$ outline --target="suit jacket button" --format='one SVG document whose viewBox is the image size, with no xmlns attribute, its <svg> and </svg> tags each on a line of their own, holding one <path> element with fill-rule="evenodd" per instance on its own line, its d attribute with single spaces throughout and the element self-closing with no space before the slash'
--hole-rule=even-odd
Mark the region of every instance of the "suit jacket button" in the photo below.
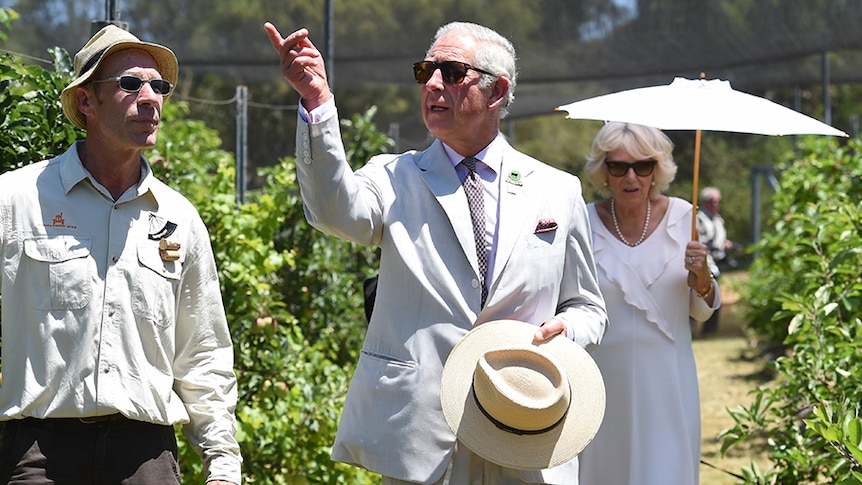
<svg viewBox="0 0 862 485">
<path fill-rule="evenodd" d="M 472 287 L 474 288 L 478 288 L 479 286 L 479 280 L 477 279 L 473 279 L 471 282 Z"/>
</svg>

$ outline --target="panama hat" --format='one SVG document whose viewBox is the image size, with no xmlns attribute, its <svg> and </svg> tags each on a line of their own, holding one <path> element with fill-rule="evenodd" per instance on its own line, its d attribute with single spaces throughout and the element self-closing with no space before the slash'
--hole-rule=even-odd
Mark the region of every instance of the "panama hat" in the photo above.
<svg viewBox="0 0 862 485">
<path fill-rule="evenodd" d="M 132 48 L 140 49 L 146 51 L 153 57 L 157 64 L 162 78 L 176 86 L 178 75 L 178 62 L 174 53 L 167 47 L 152 43 L 144 42 L 129 32 L 114 25 L 108 25 L 96 33 L 75 56 L 74 63 L 76 77 L 63 91 L 61 97 L 62 108 L 68 119 L 79 128 L 86 129 L 86 123 L 83 114 L 79 111 L 75 97 L 76 88 L 85 84 L 107 56 L 117 51 Z"/>
<path fill-rule="evenodd" d="M 528 323 L 514 320 L 499 320 L 477 325 L 454 348 L 444 366 L 441 382 L 441 404 L 448 425 L 466 447 L 483 458 L 504 467 L 523 470 L 536 470 L 555 467 L 575 458 L 594 437 L 603 419 L 605 408 L 605 389 L 599 369 L 587 351 L 562 335 L 541 343 L 533 343 L 533 337 L 537 327 Z"/>
</svg>

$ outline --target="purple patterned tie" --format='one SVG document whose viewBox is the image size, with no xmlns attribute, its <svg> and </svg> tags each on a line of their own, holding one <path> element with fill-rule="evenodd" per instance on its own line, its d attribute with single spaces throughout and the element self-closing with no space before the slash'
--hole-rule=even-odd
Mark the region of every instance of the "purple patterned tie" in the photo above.
<svg viewBox="0 0 862 485">
<path fill-rule="evenodd" d="M 485 227 L 484 194 L 481 181 L 476 170 L 477 159 L 472 157 L 466 157 L 461 163 L 466 166 L 468 172 L 463 184 L 467 197 L 470 210 L 477 253 L 480 274 L 481 294 L 481 304 L 483 308 L 487 297 L 486 272 L 487 274 L 487 248 L 485 236 L 486 231 Z"/>
</svg>

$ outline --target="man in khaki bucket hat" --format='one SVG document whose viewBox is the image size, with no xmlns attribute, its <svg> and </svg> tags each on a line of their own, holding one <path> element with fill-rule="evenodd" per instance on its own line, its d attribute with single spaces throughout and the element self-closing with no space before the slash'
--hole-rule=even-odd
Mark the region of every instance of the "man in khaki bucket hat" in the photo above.
<svg viewBox="0 0 862 485">
<path fill-rule="evenodd" d="M 79 128 L 86 129 L 85 119 L 76 103 L 76 88 L 91 82 L 92 77 L 103 60 L 112 54 L 119 51 L 132 48 L 145 51 L 155 60 L 163 80 L 168 81 L 172 87 L 176 85 L 178 74 L 178 63 L 175 55 L 169 48 L 156 44 L 141 41 L 134 35 L 114 25 L 108 25 L 95 34 L 85 46 L 76 54 L 74 64 L 76 78 L 62 91 L 62 105 L 65 115 Z M 164 96 L 165 100 L 171 94 L 172 88 Z"/>
<path fill-rule="evenodd" d="M 177 81 L 179 63 L 168 47 L 143 41 L 113 24 L 98 31 L 75 56 L 75 79 L 63 90 L 61 101 L 65 115 L 87 135 L 58 157 L 0 175 L 0 288 L 2 299 L 3 382 L 0 395 L 0 483 L 130 483 L 159 485 L 180 483 L 175 424 L 181 424 L 190 443 L 202 456 L 207 484 L 239 484 L 241 456 L 235 436 L 236 378 L 233 369 L 233 352 L 209 236 L 197 211 L 185 197 L 155 178 L 142 150 L 154 147 L 162 119 L 162 107 Z"/>
</svg>

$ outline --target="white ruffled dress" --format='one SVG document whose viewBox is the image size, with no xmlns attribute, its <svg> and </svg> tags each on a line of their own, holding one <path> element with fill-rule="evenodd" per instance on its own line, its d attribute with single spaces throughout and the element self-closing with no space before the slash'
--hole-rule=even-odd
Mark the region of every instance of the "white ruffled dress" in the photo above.
<svg viewBox="0 0 862 485">
<path fill-rule="evenodd" d="M 669 198 L 668 209 L 656 230 L 638 246 L 630 247 L 618 240 L 601 222 L 594 203 L 588 205 L 600 286 L 607 305 L 609 325 L 602 342 L 591 351 L 602 373 L 607 391 L 607 405 L 605 417 L 596 437 L 580 456 L 580 485 L 695 485 L 699 483 L 699 467 L 701 444 L 700 403 L 689 316 L 702 322 L 714 310 L 686 286 L 687 272 L 684 267 L 685 247 L 691 236 L 691 204 L 679 198 Z M 715 308 L 720 305 L 720 295 L 716 284 Z"/>
</svg>

